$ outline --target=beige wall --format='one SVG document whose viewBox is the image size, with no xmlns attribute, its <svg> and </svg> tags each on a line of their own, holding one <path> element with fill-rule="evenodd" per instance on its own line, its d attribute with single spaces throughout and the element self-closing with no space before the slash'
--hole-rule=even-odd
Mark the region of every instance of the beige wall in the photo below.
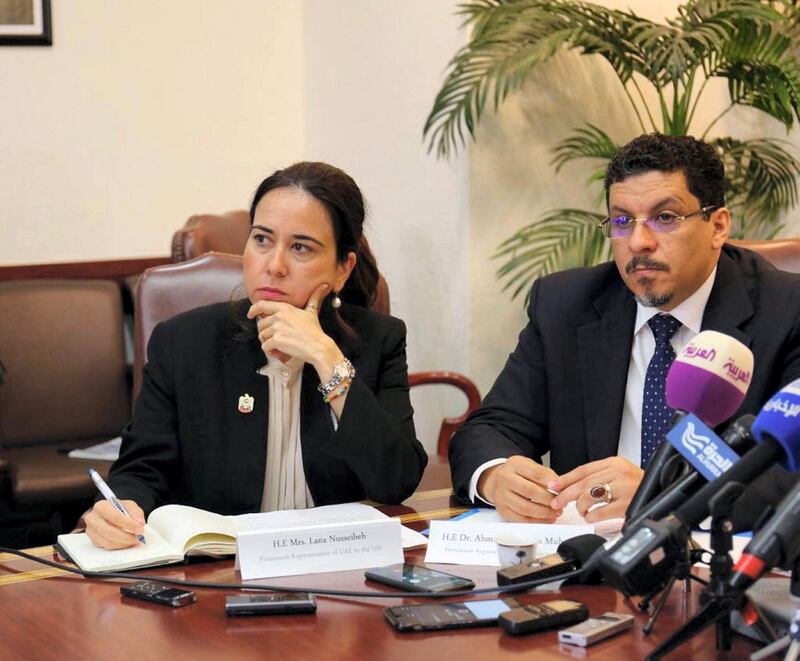
<svg viewBox="0 0 800 661">
<path fill-rule="evenodd" d="M 214 0 L 64 0 L 53 3 L 53 47 L 1 47 L 0 53 L 0 264 L 102 259 L 168 254 L 171 234 L 192 212 L 223 211 L 244 206 L 264 173 L 302 155 L 303 61 L 302 2 L 238 0 L 234 3 Z"/>
<path fill-rule="evenodd" d="M 305 16 L 305 156 L 333 162 L 350 172 L 362 187 L 369 205 L 367 234 L 390 289 L 393 313 L 405 321 L 408 328 L 408 358 L 411 371 L 441 369 L 468 372 L 466 323 L 469 220 L 465 156 L 446 163 L 427 156 L 421 130 L 448 61 L 464 39 L 451 0 L 406 0 L 399 2 L 368 0 L 307 0 Z M 424 387 L 411 391 L 418 435 L 432 452 L 443 414 L 460 414 L 467 401 L 447 387 Z"/>
</svg>

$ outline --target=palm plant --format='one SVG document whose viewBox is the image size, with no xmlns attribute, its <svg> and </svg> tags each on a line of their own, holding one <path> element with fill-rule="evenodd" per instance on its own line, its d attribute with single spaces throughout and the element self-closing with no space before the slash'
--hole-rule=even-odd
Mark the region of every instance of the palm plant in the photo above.
<svg viewBox="0 0 800 661">
<path fill-rule="evenodd" d="M 770 238 L 780 230 L 780 216 L 797 203 L 800 166 L 783 141 L 769 138 L 742 140 L 731 137 L 707 137 L 718 121 L 736 106 L 750 106 L 784 124 L 788 133 L 798 115 L 800 99 L 800 11 L 795 0 L 691 0 L 679 8 L 677 16 L 661 24 L 621 11 L 578 0 L 471 0 L 459 8 L 472 32 L 471 40 L 451 59 L 445 81 L 423 128 L 431 149 L 444 158 L 471 139 L 488 104 L 496 109 L 510 93 L 520 89 L 533 70 L 566 49 L 601 57 L 611 66 L 637 119 L 639 132 L 656 131 L 672 135 L 698 134 L 716 148 L 726 166 L 726 197 L 735 219 L 734 237 Z M 498 246 L 494 258 L 505 259 L 497 273 L 514 297 L 529 289 L 531 279 L 562 267 L 565 255 L 578 254 L 582 264 L 594 264 L 609 258 L 609 248 L 595 227 L 605 214 L 581 209 L 556 209 L 517 232 Z M 590 158 L 598 164 L 588 181 L 599 186 L 608 160 L 619 146 L 599 127 L 586 122 L 555 146 L 552 164 L 557 172 L 568 162 Z M 695 115 L 710 79 L 726 78 L 730 101 L 707 126 L 694 126 Z M 648 107 L 648 86 L 658 107 Z"/>
</svg>

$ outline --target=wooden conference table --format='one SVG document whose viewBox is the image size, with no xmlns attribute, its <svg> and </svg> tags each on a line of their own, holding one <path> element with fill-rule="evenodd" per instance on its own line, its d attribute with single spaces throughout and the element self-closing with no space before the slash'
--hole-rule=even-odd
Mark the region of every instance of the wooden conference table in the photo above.
<svg viewBox="0 0 800 661">
<path fill-rule="evenodd" d="M 696 610 L 699 584 L 689 594 L 675 589 L 649 638 L 640 633 L 646 618 L 616 592 L 604 586 L 572 586 L 556 592 L 535 592 L 516 597 L 527 603 L 570 597 L 585 603 L 593 616 L 609 611 L 636 613 L 635 629 L 586 649 L 558 644 L 555 631 L 523 637 L 510 637 L 496 627 L 424 633 L 398 633 L 384 621 L 383 607 L 425 600 L 369 599 L 319 597 L 316 615 L 228 618 L 223 611 L 226 591 L 197 589 L 198 603 L 175 609 L 119 596 L 120 581 L 90 580 L 8 555 L 0 555 L 0 659 L 70 660 L 75 659 L 171 659 L 379 659 L 413 661 L 454 659 L 543 658 L 641 659 Z M 449 488 L 415 493 L 404 505 L 381 508 L 417 530 L 425 529 L 431 519 L 446 519 L 466 510 L 451 498 Z M 732 652 L 717 653 L 712 627 L 667 657 L 742 659 L 757 649 L 756 643 L 735 635 Z M 232 560 L 146 569 L 139 573 L 217 582 L 237 582 Z M 364 581 L 362 570 L 262 581 L 269 584 L 378 591 L 390 590 Z M 480 588 L 496 585 L 494 567 L 432 566 L 473 579 Z M 405 557 L 421 564 L 425 549 L 410 549 Z M 35 555 L 55 560 L 52 546 L 31 550 Z"/>
</svg>

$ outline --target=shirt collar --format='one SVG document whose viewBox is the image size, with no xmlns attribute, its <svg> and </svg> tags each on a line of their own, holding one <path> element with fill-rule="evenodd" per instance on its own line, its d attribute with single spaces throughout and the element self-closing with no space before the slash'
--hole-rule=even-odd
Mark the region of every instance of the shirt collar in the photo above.
<svg viewBox="0 0 800 661">
<path fill-rule="evenodd" d="M 288 382 L 293 381 L 295 376 L 303 371 L 304 361 L 298 357 L 293 357 L 285 363 L 275 357 L 266 355 L 267 363 L 258 370 L 258 373 L 267 376 L 271 375 L 280 377 L 283 380 Z"/>
<path fill-rule="evenodd" d="M 688 298 L 668 313 L 696 334 L 700 332 L 705 308 L 711 293 L 717 272 L 717 266 L 713 270 L 704 283 Z M 644 306 L 637 301 L 637 311 L 634 329 L 634 335 L 639 333 L 651 318 L 662 311 L 657 308 Z"/>
</svg>

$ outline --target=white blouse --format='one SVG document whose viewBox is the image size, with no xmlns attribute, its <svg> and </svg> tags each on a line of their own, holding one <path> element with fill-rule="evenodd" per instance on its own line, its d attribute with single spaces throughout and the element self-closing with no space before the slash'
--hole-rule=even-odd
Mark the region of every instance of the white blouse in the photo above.
<svg viewBox="0 0 800 661">
<path fill-rule="evenodd" d="M 276 358 L 268 356 L 266 365 L 259 369 L 259 373 L 266 376 L 268 381 L 267 452 L 264 487 L 260 511 L 312 508 L 314 504 L 305 478 L 300 437 L 300 400 L 304 362 L 294 357 L 285 364 Z"/>
</svg>

